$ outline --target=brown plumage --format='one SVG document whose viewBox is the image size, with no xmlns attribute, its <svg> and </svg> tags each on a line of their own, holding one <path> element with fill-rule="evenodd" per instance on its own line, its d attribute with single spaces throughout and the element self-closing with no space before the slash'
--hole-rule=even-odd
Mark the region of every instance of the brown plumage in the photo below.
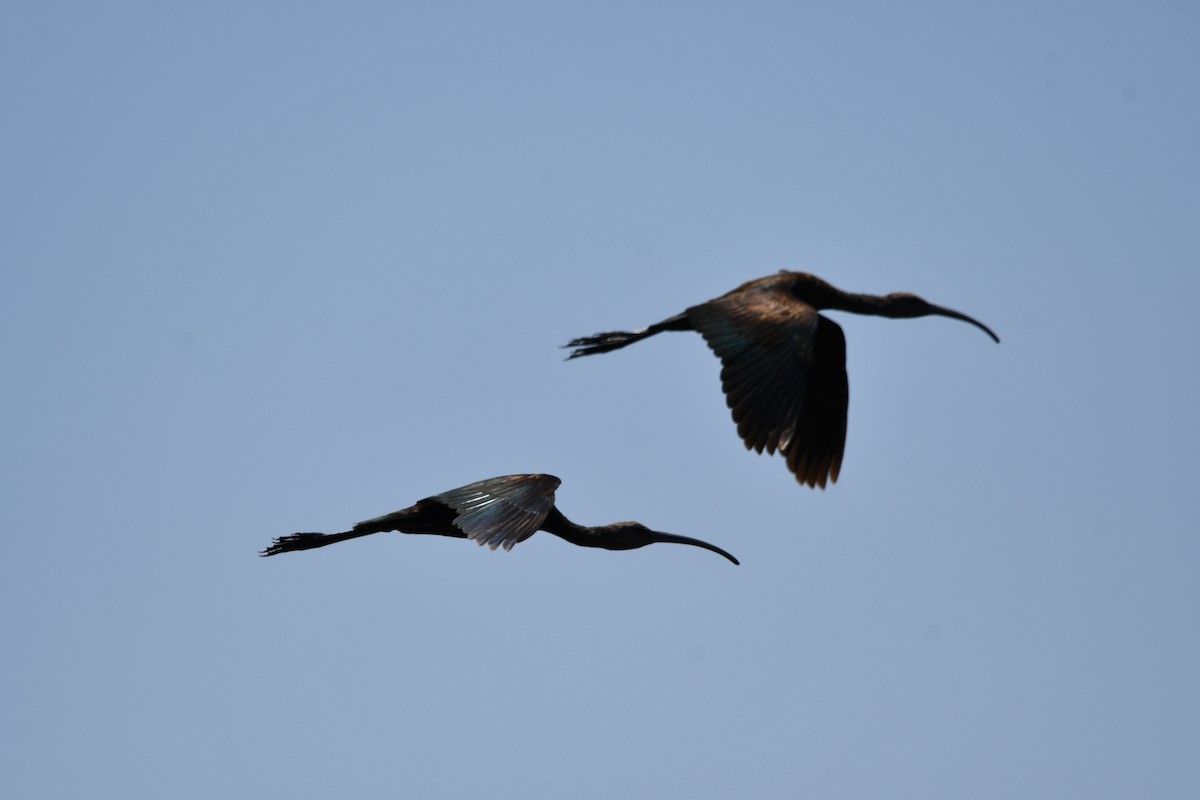
<svg viewBox="0 0 1200 800">
<path fill-rule="evenodd" d="M 999 338 L 987 326 L 962 313 L 928 303 L 912 293 L 895 293 L 879 296 L 843 292 L 811 274 L 785 271 L 753 280 L 724 295 L 647 328 L 629 332 L 608 332 L 573 340 L 566 346 L 575 348 L 569 359 L 612 351 L 664 331 L 698 331 L 723 363 L 721 378 L 728 405 L 747 450 L 782 454 L 799 483 L 821 488 L 838 478 L 844 450 L 848 403 L 848 380 L 845 368 L 845 339 L 840 327 L 818 311 L 827 309 L 896 318 L 939 315 L 962 320 L 978 327 L 999 343 Z"/>
<path fill-rule="evenodd" d="M 619 550 L 635 549 L 654 543 L 678 543 L 704 548 L 725 557 L 736 565 L 739 560 L 720 548 L 697 539 L 654 531 L 636 522 L 622 522 L 593 527 L 578 525 L 568 519 L 556 508 L 554 498 L 560 479 L 550 475 L 531 474 L 502 476 L 481 481 L 420 500 L 411 507 L 357 524 L 349 531 L 335 534 L 297 533 L 275 539 L 270 547 L 259 554 L 266 556 L 318 547 L 379 532 L 395 531 L 416 534 L 429 534 L 471 539 L 494 550 L 499 547 L 509 550 L 541 529 L 580 546 Z"/>
</svg>

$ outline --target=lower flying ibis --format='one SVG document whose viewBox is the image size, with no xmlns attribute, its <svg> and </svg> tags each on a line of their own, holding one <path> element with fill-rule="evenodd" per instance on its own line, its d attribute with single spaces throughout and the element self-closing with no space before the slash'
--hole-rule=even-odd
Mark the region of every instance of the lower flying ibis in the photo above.
<svg viewBox="0 0 1200 800">
<path fill-rule="evenodd" d="M 577 545 L 615 550 L 631 550 L 655 543 L 679 543 L 704 548 L 725 557 L 736 565 L 739 561 L 723 549 L 694 538 L 653 531 L 636 522 L 621 522 L 595 527 L 582 526 L 570 521 L 555 507 L 554 494 L 561 481 L 552 475 L 533 474 L 501 476 L 477 482 L 420 500 L 411 507 L 356 524 L 350 531 L 334 534 L 298 533 L 278 538 L 260 555 L 266 556 L 318 547 L 379 532 L 395 531 L 416 534 L 430 534 L 471 539 L 494 550 L 499 547 L 509 550 L 541 529 Z"/>
</svg>

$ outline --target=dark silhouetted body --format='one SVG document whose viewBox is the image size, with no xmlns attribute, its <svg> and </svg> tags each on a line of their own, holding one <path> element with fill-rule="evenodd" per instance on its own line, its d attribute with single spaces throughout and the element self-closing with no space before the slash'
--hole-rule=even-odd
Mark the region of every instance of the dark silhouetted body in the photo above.
<svg viewBox="0 0 1200 800">
<path fill-rule="evenodd" d="M 539 530 L 546 531 L 577 545 L 615 550 L 635 549 L 654 543 L 678 543 L 700 547 L 719 554 L 737 565 L 738 560 L 722 549 L 697 539 L 653 531 L 636 522 L 622 522 L 596 527 L 577 525 L 565 517 L 555 506 L 554 494 L 561 481 L 555 476 L 534 474 L 503 476 L 477 482 L 421 500 L 411 507 L 357 524 L 350 531 L 334 534 L 298 533 L 278 538 L 260 555 L 266 556 L 318 547 L 379 532 L 395 531 L 416 534 L 430 534 L 470 539 L 494 549 L 501 546 L 507 551 Z"/>
<path fill-rule="evenodd" d="M 999 339 L 987 326 L 957 311 L 934 305 L 910 293 L 895 293 L 882 296 L 846 293 L 810 274 L 784 271 L 748 282 L 730 292 L 649 327 L 631 332 L 607 332 L 570 341 L 571 358 L 613 351 L 664 331 L 698 331 L 723 363 L 721 375 L 728 406 L 747 449 L 781 453 L 798 482 L 819 488 L 837 479 L 843 457 L 848 407 L 848 380 L 845 367 L 845 339 L 840 327 L 818 311 L 828 309 L 895 318 L 941 315 L 974 324 L 999 343 Z"/>
</svg>

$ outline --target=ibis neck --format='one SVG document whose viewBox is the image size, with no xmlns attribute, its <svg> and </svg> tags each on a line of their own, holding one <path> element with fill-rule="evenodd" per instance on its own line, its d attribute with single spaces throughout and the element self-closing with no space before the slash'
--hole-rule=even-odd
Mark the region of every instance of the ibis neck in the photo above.
<svg viewBox="0 0 1200 800">
<path fill-rule="evenodd" d="M 876 295 L 835 292 L 823 298 L 817 308 L 838 310 L 861 314 L 880 316 L 888 316 L 888 309 L 884 298 Z"/>
<path fill-rule="evenodd" d="M 586 526 L 579 525 L 566 518 L 556 507 L 552 507 L 546 518 L 542 524 L 541 529 L 559 537 L 573 544 L 581 546 L 602 547 L 593 530 Z"/>
<path fill-rule="evenodd" d="M 880 296 L 845 292 L 817 277 L 806 273 L 792 273 L 788 276 L 790 292 L 794 297 L 818 310 L 827 309 L 848 311 L 854 313 L 878 315 L 883 313 L 884 298 Z"/>
</svg>

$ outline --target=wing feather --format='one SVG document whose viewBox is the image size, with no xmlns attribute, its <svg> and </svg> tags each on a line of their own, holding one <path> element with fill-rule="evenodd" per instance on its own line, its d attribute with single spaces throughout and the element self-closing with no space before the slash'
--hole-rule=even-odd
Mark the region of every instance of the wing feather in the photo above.
<svg viewBox="0 0 1200 800">
<path fill-rule="evenodd" d="M 527 539 L 537 531 L 554 505 L 554 491 L 561 484 L 558 478 L 548 475 L 510 475 L 480 481 L 436 495 L 433 499 L 450 507 L 456 514 L 453 524 L 471 539 L 494 550 L 499 547 L 509 550 L 515 545 Z"/>
<path fill-rule="evenodd" d="M 824 487 L 828 478 L 836 481 L 843 453 L 848 399 L 848 383 L 845 371 L 845 343 L 840 327 L 791 294 L 788 281 L 783 279 L 743 287 L 720 298 L 688 309 L 686 315 L 722 362 L 722 384 L 737 430 L 748 450 L 785 454 L 789 468 L 802 484 Z"/>
</svg>

